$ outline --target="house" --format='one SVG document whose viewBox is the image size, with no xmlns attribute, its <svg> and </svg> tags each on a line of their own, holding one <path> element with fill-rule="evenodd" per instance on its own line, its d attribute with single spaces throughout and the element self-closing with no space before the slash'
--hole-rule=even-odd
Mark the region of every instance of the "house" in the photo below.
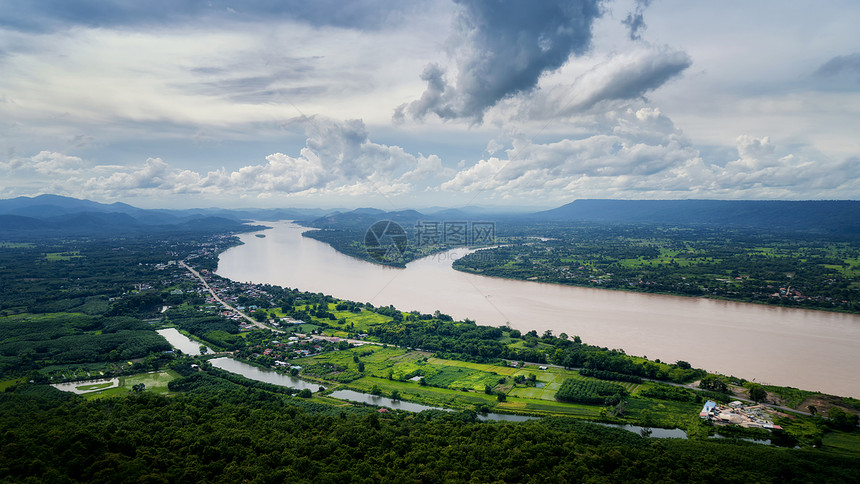
<svg viewBox="0 0 860 484">
<path fill-rule="evenodd" d="M 699 415 L 701 419 L 702 418 L 708 418 L 711 413 L 713 412 L 716 406 L 716 402 L 715 402 L 708 400 L 704 405 Z"/>
</svg>

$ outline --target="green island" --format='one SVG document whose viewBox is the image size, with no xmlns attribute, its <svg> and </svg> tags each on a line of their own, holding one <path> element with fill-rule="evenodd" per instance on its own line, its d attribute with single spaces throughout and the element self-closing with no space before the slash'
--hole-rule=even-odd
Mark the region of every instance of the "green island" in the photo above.
<svg viewBox="0 0 860 484">
<path fill-rule="evenodd" d="M 231 226 L 143 234 L 21 238 L 0 245 L 0 479 L 4 482 L 82 482 L 269 481 L 314 482 L 445 481 L 719 482 L 852 482 L 860 465 L 860 400 L 756 383 L 739 376 L 711 374 L 684 361 L 662 362 L 588 344 L 575 335 L 528 332 L 455 320 L 441 311 L 426 315 L 277 286 L 234 282 L 213 274 L 219 253 L 238 243 L 235 233 L 253 228 Z M 303 390 L 252 379 L 218 368 L 216 359 L 229 357 L 258 370 L 300 378 L 312 385 Z M 176 350 L 156 330 L 174 328 L 209 348 L 200 355 Z M 337 397 L 347 390 L 378 397 L 389 409 Z M 418 413 L 397 410 L 396 401 L 435 407 Z M 533 417 L 524 421 L 482 421 L 485 415 Z M 830 258 L 851 258 L 850 247 L 834 247 Z M 682 438 L 654 438 L 659 429 L 676 429 Z M 708 405 L 725 409 L 725 414 L 699 415 Z"/>
</svg>

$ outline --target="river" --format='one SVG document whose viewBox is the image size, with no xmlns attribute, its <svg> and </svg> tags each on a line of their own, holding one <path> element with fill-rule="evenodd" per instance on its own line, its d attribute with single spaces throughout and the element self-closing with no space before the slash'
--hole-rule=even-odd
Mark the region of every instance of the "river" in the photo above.
<svg viewBox="0 0 860 484">
<path fill-rule="evenodd" d="M 413 261 L 404 269 L 376 265 L 341 254 L 322 242 L 300 236 L 307 228 L 288 222 L 265 223 L 273 227 L 264 239 L 249 233 L 238 236 L 244 245 L 230 248 L 220 256 L 217 274 L 239 282 L 267 283 L 328 294 L 345 299 L 430 313 L 437 309 L 458 319 L 469 318 L 486 325 L 506 325 L 524 332 L 532 330 L 579 335 L 587 343 L 624 350 L 628 353 L 668 361 L 685 360 L 697 367 L 762 382 L 860 398 L 860 316 L 856 315 L 775 307 L 689 297 L 655 295 L 493 278 L 454 271 L 450 263 L 470 251 L 458 249 Z"/>
</svg>

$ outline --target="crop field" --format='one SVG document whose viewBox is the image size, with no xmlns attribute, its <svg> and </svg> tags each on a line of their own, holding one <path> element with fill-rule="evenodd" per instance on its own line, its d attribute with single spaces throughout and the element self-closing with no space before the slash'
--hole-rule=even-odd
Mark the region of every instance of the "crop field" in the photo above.
<svg viewBox="0 0 860 484">
<path fill-rule="evenodd" d="M 603 384 L 608 382 L 580 375 L 577 371 L 553 367 L 541 370 L 535 365 L 527 365 L 522 368 L 500 365 L 474 363 L 430 357 L 426 352 L 410 351 L 401 348 L 368 345 L 295 360 L 315 377 L 337 382 L 349 382 L 337 387 L 369 393 L 376 387 L 386 396 L 397 390 L 403 400 L 434 406 L 457 408 L 471 408 L 482 405 L 502 411 L 543 415 L 566 415 L 592 418 L 599 415 L 601 405 L 586 405 L 555 401 L 555 396 L 564 381 L 569 378 L 594 384 Z M 649 402 L 634 405 L 634 413 L 639 407 L 656 406 L 652 416 L 658 418 L 679 410 L 686 416 L 695 415 L 698 410 L 695 404 L 679 404 L 675 402 Z M 623 387 L 632 394 L 639 388 L 649 385 L 625 382 L 611 382 Z M 507 394 L 507 400 L 500 403 L 495 395 L 500 392 Z M 409 379 L 422 376 L 427 385 Z M 359 372 L 357 358 L 364 365 L 364 373 Z M 515 383 L 514 378 L 524 378 L 523 383 Z M 487 386 L 493 390 L 492 394 L 484 393 Z"/>
<path fill-rule="evenodd" d="M 513 413 L 525 413 L 543 415 L 562 415 L 579 417 L 584 418 L 594 418 L 599 416 L 601 407 L 549 401 L 538 401 L 527 399 L 512 399 L 499 403 L 496 409 Z"/>
</svg>

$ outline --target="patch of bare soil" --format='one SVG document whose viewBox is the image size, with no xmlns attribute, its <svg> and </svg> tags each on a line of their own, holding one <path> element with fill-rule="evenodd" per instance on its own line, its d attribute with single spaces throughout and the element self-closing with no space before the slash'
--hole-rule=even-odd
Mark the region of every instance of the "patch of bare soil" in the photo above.
<svg viewBox="0 0 860 484">
<path fill-rule="evenodd" d="M 817 414 L 826 415 L 829 410 L 834 407 L 838 407 L 848 412 L 856 415 L 860 415 L 860 411 L 842 404 L 840 397 L 822 394 L 821 394 L 808 397 L 802 401 L 800 405 L 794 408 L 806 412 L 810 411 L 809 407 L 814 405 Z"/>
</svg>

